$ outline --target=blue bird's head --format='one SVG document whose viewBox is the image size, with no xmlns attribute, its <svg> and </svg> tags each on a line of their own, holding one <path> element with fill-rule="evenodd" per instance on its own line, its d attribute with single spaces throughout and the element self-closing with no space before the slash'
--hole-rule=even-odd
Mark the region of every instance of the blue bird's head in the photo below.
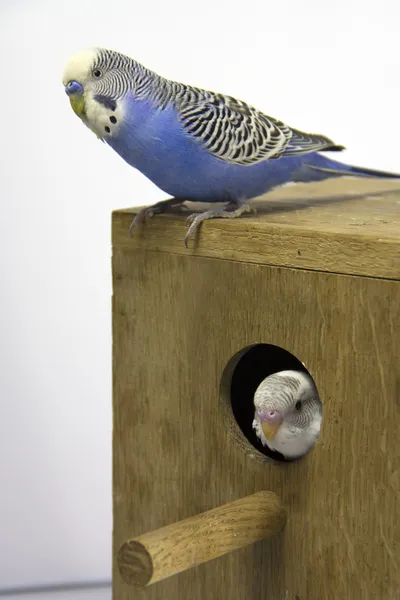
<svg viewBox="0 0 400 600">
<path fill-rule="evenodd" d="M 69 98 L 71 106 L 76 115 L 101 139 L 112 137 L 118 130 L 122 117 L 122 105 L 123 99 L 130 91 L 133 84 L 136 65 L 134 61 L 115 52 L 99 48 L 90 48 L 78 52 L 70 57 L 64 69 L 62 80 L 65 91 Z"/>
</svg>

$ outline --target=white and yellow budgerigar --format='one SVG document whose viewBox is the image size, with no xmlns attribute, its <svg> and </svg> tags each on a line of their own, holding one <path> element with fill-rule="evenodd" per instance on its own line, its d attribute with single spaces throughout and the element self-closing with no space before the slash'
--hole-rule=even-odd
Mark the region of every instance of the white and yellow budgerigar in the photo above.
<svg viewBox="0 0 400 600">
<path fill-rule="evenodd" d="M 322 421 L 322 404 L 312 378 L 306 372 L 291 370 L 286 370 L 268 376 L 259 385 L 254 396 L 254 403 L 255 411 L 253 425 L 257 436 L 263 445 L 274 451 L 278 451 L 286 458 L 293 460 L 306 454 L 314 445 L 320 433 Z"/>
</svg>

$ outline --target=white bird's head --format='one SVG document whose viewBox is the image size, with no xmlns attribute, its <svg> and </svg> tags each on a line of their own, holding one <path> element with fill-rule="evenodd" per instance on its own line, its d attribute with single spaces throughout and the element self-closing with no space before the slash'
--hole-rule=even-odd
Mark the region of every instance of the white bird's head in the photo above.
<svg viewBox="0 0 400 600">
<path fill-rule="evenodd" d="M 303 372 L 291 370 L 276 373 L 265 378 L 257 388 L 254 397 L 255 414 L 253 424 L 256 434 L 263 444 L 274 450 L 279 452 L 286 458 L 293 459 L 301 457 L 309 451 L 315 443 L 319 435 L 322 421 L 322 405 L 315 386 L 310 376 Z"/>
</svg>

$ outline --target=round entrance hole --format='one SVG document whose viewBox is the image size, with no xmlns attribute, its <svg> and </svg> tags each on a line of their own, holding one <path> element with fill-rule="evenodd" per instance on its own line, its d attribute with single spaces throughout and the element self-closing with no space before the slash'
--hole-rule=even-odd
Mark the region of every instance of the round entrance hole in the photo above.
<svg viewBox="0 0 400 600">
<path fill-rule="evenodd" d="M 287 459 L 282 454 L 263 445 L 253 428 L 254 412 L 254 395 L 258 387 L 265 378 L 275 373 L 288 370 L 300 371 L 308 374 L 313 379 L 301 361 L 285 349 L 271 344 L 262 343 L 247 347 L 235 354 L 228 363 L 223 374 L 221 384 L 221 399 L 225 407 L 225 412 L 232 412 L 235 421 L 231 429 L 235 438 L 246 451 L 251 453 L 254 457 L 265 460 L 267 457 L 276 461 L 291 462 L 297 459 Z"/>
</svg>

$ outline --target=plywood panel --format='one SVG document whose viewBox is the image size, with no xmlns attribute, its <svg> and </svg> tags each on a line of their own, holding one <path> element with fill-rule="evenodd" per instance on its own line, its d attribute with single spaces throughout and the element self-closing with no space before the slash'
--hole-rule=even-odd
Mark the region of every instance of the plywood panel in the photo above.
<svg viewBox="0 0 400 600">
<path fill-rule="evenodd" d="M 143 589 L 129 588 L 114 571 L 114 600 L 315 600 L 396 599 L 400 598 L 399 552 L 400 466 L 397 436 L 400 423 L 400 379 L 398 361 L 400 342 L 400 282 L 332 274 L 138 250 L 123 245 L 114 249 L 113 267 L 114 279 L 113 318 L 114 351 L 114 556 L 127 539 L 264 489 L 280 494 L 288 511 L 288 522 L 284 533 Z M 286 348 L 306 364 L 317 384 L 325 407 L 322 437 L 313 451 L 303 460 L 290 464 L 258 461 L 245 451 L 235 439 L 238 435 L 220 402 L 219 389 L 222 373 L 229 359 L 244 346 L 264 341 Z"/>
</svg>

